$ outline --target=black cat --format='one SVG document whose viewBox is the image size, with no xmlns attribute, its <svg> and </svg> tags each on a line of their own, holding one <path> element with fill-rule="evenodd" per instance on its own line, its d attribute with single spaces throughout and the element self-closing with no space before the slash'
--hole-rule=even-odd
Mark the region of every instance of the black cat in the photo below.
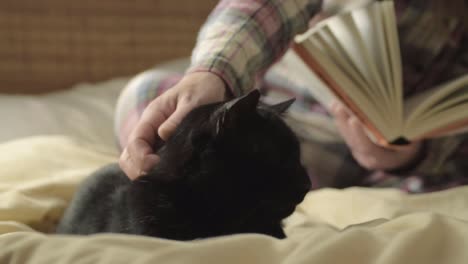
<svg viewBox="0 0 468 264">
<path fill-rule="evenodd" d="M 131 182 L 117 164 L 107 166 L 97 171 L 85 181 L 76 194 L 57 229 L 57 233 L 88 234 L 106 232 L 126 233 L 181 240 L 187 240 L 239 233 L 259 233 L 281 238 L 285 237 L 281 224 L 282 220 L 293 212 L 297 204 L 301 202 L 310 187 L 309 179 L 300 161 L 299 143 L 292 131 L 282 120 L 279 114 L 286 110 L 293 100 L 272 106 L 267 106 L 259 102 L 259 91 L 254 91 L 244 96 L 227 102 L 206 105 L 195 109 L 186 116 L 170 139 L 159 150 L 160 162 L 151 172 Z"/>
</svg>

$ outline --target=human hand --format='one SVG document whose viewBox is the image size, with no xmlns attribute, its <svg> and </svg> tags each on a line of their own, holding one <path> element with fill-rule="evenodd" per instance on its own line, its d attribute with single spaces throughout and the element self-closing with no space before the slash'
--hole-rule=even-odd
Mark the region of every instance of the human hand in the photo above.
<svg viewBox="0 0 468 264">
<path fill-rule="evenodd" d="M 198 106 L 224 100 L 226 91 L 224 81 L 215 74 L 207 72 L 194 72 L 186 75 L 173 87 L 152 101 L 143 112 L 141 117 L 136 126 L 129 136 L 127 145 L 124 149 L 119 160 L 119 165 L 129 178 L 133 180 L 139 176 L 145 174 L 159 162 L 159 158 L 154 152 L 153 147 L 158 139 L 158 135 L 162 140 L 167 140 L 187 113 Z"/>
<path fill-rule="evenodd" d="M 334 116 L 337 127 L 340 133 L 349 147 L 354 158 L 361 166 L 369 170 L 390 170 L 400 168 L 410 163 L 417 158 L 422 146 L 421 142 L 412 142 L 411 144 L 403 146 L 396 146 L 390 149 L 379 145 L 371 141 L 364 131 L 364 127 L 356 117 L 342 105 L 337 102 L 331 105 L 331 111 Z"/>
</svg>

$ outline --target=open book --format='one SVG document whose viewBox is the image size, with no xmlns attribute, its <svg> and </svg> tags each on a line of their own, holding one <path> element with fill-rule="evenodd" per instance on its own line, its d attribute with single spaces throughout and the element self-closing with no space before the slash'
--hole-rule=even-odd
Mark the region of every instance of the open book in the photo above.
<svg viewBox="0 0 468 264">
<path fill-rule="evenodd" d="M 342 102 L 361 120 L 372 139 L 383 145 L 399 144 L 418 139 L 434 137 L 468 130 L 468 74 L 459 78 L 409 98 L 403 98 L 401 54 L 400 56 L 398 35 L 393 1 L 376 2 L 365 7 L 340 14 L 322 21 L 305 33 L 297 36 L 292 46 L 292 50 L 287 55 L 295 65 L 294 69 L 313 83 L 311 93 L 326 106 L 335 98 Z M 332 96 L 324 96 L 331 92 Z"/>
</svg>

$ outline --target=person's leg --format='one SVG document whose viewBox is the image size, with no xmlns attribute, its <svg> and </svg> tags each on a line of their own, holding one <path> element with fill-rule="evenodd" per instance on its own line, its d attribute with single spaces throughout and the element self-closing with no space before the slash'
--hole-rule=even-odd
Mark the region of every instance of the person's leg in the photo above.
<svg viewBox="0 0 468 264">
<path fill-rule="evenodd" d="M 126 146 L 129 135 L 139 120 L 143 111 L 151 101 L 176 84 L 181 79 L 182 74 L 174 72 L 169 72 L 158 69 L 152 69 L 139 74 L 130 80 L 126 86 L 122 91 L 117 102 L 114 121 L 114 130 L 118 146 L 121 150 Z"/>
</svg>

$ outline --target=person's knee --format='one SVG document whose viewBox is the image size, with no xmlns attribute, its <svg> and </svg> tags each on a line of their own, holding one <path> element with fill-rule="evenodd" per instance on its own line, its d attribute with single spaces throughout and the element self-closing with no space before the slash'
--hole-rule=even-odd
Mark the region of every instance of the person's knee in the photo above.
<svg viewBox="0 0 468 264">
<path fill-rule="evenodd" d="M 153 94 L 154 98 L 144 98 L 152 100 L 161 93 L 174 85 L 174 80 L 182 78 L 180 73 L 171 72 L 159 69 L 151 69 L 138 74 L 130 80 L 122 91 L 120 97 L 121 97 L 128 93 L 136 95 L 149 97 Z"/>
<path fill-rule="evenodd" d="M 175 85 L 183 76 L 179 73 L 171 72 L 159 69 L 151 69 L 138 74 L 129 81 L 120 94 L 115 108 L 114 127 L 115 133 L 121 147 L 125 145 L 126 139 L 131 131 L 138 121 L 143 111 L 150 102 L 163 93 Z"/>
</svg>

